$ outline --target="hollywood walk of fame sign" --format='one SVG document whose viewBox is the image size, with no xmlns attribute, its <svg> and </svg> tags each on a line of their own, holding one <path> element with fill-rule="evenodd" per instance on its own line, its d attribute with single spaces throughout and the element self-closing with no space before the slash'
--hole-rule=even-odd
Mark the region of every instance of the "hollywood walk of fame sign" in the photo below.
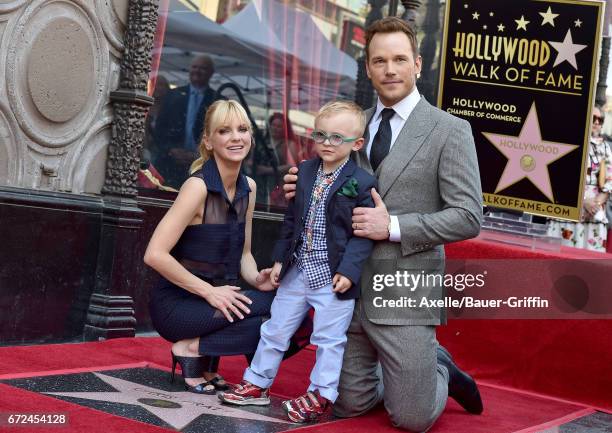
<svg viewBox="0 0 612 433">
<path fill-rule="evenodd" d="M 203 433 L 210 432 L 219 433 L 252 432 L 273 433 L 289 430 L 302 425 L 290 423 L 281 407 L 281 399 L 272 395 L 272 405 L 264 407 L 244 406 L 232 406 L 221 403 L 216 395 L 201 395 L 185 391 L 180 380 L 173 384 L 169 383 L 169 373 L 152 368 L 131 368 L 118 370 L 84 372 L 26 378 L 2 380 L 2 383 L 35 392 L 48 397 L 56 398 L 123 417 L 186 433 Z M 330 421 L 330 415 L 323 420 Z"/>
<path fill-rule="evenodd" d="M 578 221 L 581 210 L 593 104 L 595 90 L 604 2 L 579 0 L 447 0 L 438 101 L 439 108 L 470 121 L 475 140 L 480 170 L 484 202 L 487 206 L 518 210 L 533 214 Z"/>
</svg>

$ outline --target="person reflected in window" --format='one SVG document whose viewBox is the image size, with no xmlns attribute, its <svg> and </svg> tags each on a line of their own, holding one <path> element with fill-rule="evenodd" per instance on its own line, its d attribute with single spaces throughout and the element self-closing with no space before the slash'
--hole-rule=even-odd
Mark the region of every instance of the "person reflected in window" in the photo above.
<svg viewBox="0 0 612 433">
<path fill-rule="evenodd" d="M 253 174 L 258 186 L 257 202 L 278 206 L 287 206 L 281 187 L 282 176 L 287 173 L 288 169 L 303 160 L 305 156 L 288 118 L 283 113 L 277 112 L 270 116 L 268 122 L 268 133 L 265 146 L 258 146 L 255 150 L 253 161 Z"/>
<path fill-rule="evenodd" d="M 165 100 L 165 98 L 170 90 L 170 85 L 167 79 L 164 75 L 159 75 L 154 78 L 155 84 L 153 92 L 154 104 L 148 109 L 145 125 L 145 137 L 143 155 L 143 161 L 148 168 L 150 162 L 157 158 L 159 151 L 155 138 L 155 130 L 157 122 L 159 118 L 160 112 Z"/>
<path fill-rule="evenodd" d="M 190 164 L 198 157 L 198 146 L 202 135 L 204 114 L 212 103 L 221 98 L 217 91 L 209 87 L 209 82 L 214 72 L 214 65 L 212 59 L 204 54 L 194 58 L 189 69 L 189 84 L 169 91 L 161 108 L 155 127 L 155 138 L 156 146 L 159 151 L 153 163 L 165 179 L 167 185 L 177 187 L 187 178 Z"/>
<path fill-rule="evenodd" d="M 588 154 L 582 216 L 579 223 L 552 219 L 548 223 L 548 235 L 554 237 L 561 237 L 564 245 L 601 252 L 606 252 L 608 237 L 607 229 L 608 219 L 606 213 L 606 208 L 612 186 L 612 145 L 602 134 L 602 128 L 604 117 L 602 110 L 596 106 L 593 110 L 592 126 Z"/>
<path fill-rule="evenodd" d="M 140 161 L 140 168 L 138 172 L 137 183 L 138 187 L 149 189 L 169 189 L 164 186 L 165 180 L 156 169 L 153 163 L 159 154 L 159 149 L 155 140 L 155 128 L 160 110 L 163 105 L 165 97 L 170 90 L 170 86 L 166 77 L 161 75 L 151 77 L 148 84 L 150 87 L 154 86 L 152 94 L 154 101 L 153 105 L 149 109 L 145 121 L 145 126 L 144 147 L 143 145 Z"/>
</svg>

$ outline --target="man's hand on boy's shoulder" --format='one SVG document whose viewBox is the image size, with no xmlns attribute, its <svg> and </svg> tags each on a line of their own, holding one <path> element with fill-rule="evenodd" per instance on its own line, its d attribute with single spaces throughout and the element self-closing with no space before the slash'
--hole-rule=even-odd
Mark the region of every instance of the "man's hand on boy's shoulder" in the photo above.
<svg viewBox="0 0 612 433">
<path fill-rule="evenodd" d="M 389 237 L 389 231 L 390 217 L 385 204 L 375 188 L 371 188 L 371 193 L 372 199 L 374 203 L 374 207 L 357 207 L 353 209 L 352 225 L 353 229 L 353 235 L 366 238 L 374 240 L 387 240 Z"/>
<path fill-rule="evenodd" d="M 350 289 L 352 285 L 352 281 L 348 278 L 338 273 L 337 272 L 334 276 L 332 281 L 333 285 L 333 292 L 338 293 L 344 293 Z"/>
<path fill-rule="evenodd" d="M 297 175 L 298 171 L 298 167 L 295 166 L 290 168 L 288 172 L 283 178 L 284 183 L 283 188 L 285 195 L 286 200 L 290 200 L 295 197 L 296 186 L 298 177 Z"/>
</svg>

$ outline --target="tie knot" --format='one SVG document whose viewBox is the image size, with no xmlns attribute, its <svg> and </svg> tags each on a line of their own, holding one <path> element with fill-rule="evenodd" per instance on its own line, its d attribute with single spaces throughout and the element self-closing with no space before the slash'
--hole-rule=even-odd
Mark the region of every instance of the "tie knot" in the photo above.
<svg viewBox="0 0 612 433">
<path fill-rule="evenodd" d="M 393 108 L 384 108 L 381 113 L 382 120 L 387 121 L 395 114 L 395 112 Z"/>
</svg>

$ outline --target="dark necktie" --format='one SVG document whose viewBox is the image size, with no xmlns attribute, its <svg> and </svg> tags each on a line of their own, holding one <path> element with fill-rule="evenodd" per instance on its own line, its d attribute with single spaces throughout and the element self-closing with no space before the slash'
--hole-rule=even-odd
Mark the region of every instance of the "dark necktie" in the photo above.
<svg viewBox="0 0 612 433">
<path fill-rule="evenodd" d="M 381 113 L 382 119 L 379 125 L 378 130 L 372 142 L 370 153 L 370 162 L 374 173 L 390 151 L 392 137 L 392 132 L 390 124 L 390 119 L 396 112 L 391 108 L 384 108 Z"/>
</svg>

